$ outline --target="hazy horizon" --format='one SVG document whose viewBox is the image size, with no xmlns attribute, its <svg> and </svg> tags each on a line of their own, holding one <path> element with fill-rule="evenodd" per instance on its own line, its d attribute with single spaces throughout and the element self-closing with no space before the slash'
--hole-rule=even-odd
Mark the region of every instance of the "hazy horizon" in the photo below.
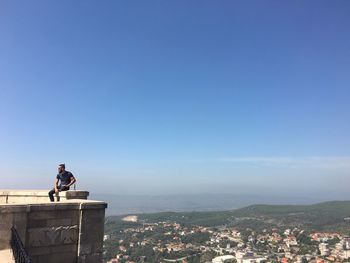
<svg viewBox="0 0 350 263">
<path fill-rule="evenodd" d="M 6 1 L 0 2 L 0 30 L 2 37 L 0 44 L 0 188 L 51 189 L 57 172 L 57 165 L 63 162 L 78 180 L 77 187 L 98 194 L 145 195 L 227 194 L 293 197 L 338 200 L 350 200 L 350 88 L 350 1 L 309 1 L 305 2 L 285 1 L 220 1 L 156 1 L 152 2 L 109 1 L 102 3 L 91 1 L 35 1 L 26 2 Z"/>
</svg>

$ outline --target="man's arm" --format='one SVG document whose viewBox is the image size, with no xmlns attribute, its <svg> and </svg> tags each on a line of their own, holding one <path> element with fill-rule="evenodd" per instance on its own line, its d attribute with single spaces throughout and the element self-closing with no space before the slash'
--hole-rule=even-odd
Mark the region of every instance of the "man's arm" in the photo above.
<svg viewBox="0 0 350 263">
<path fill-rule="evenodd" d="M 69 187 L 75 183 L 76 181 L 75 177 L 72 175 L 70 179 L 70 183 L 66 186 Z"/>
<path fill-rule="evenodd" d="M 54 185 L 55 192 L 58 192 L 58 185 L 59 179 L 56 178 Z"/>
</svg>

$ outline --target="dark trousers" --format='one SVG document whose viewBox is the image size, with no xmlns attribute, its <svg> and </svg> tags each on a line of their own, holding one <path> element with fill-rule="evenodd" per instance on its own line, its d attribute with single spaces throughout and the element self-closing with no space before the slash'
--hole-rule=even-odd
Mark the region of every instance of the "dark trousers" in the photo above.
<svg viewBox="0 0 350 263">
<path fill-rule="evenodd" d="M 53 187 L 52 191 L 51 189 L 48 194 L 51 202 L 54 202 L 54 198 L 55 190 Z M 58 186 L 58 190 L 59 192 L 64 191 L 68 191 L 69 189 L 69 187 L 65 186 Z M 58 194 L 57 197 L 57 201 L 60 201 L 60 198 Z"/>
</svg>

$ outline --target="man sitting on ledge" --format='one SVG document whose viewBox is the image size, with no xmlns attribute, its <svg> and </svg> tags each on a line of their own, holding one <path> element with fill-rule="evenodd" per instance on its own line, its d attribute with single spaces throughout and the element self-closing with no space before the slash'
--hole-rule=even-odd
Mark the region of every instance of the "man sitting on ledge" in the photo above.
<svg viewBox="0 0 350 263">
<path fill-rule="evenodd" d="M 54 202 L 54 193 L 55 193 L 57 197 L 57 201 L 60 201 L 59 196 L 59 192 L 64 191 L 68 191 L 71 185 L 73 185 L 76 181 L 76 180 L 72 173 L 68 171 L 65 170 L 65 164 L 60 164 L 58 167 L 58 173 L 56 177 L 54 188 L 50 191 L 49 192 L 49 197 L 51 202 Z"/>
</svg>

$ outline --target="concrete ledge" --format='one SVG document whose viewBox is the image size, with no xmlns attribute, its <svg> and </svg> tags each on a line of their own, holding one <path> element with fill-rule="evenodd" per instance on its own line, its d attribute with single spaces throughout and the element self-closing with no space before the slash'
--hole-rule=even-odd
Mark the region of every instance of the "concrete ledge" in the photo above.
<svg viewBox="0 0 350 263">
<path fill-rule="evenodd" d="M 47 211 L 65 210 L 86 209 L 103 209 L 107 208 L 107 203 L 102 201 L 88 200 L 75 199 L 71 200 L 67 200 L 58 202 L 52 202 L 30 203 L 14 203 L 0 204 L 0 213 L 18 213 L 24 212 Z"/>
<path fill-rule="evenodd" d="M 0 190 L 0 204 L 7 203 L 38 203 L 45 202 L 49 201 L 48 194 L 49 190 Z M 81 199 L 86 200 L 89 195 L 89 191 L 73 190 L 65 191 L 59 193 L 61 201 L 75 199 Z"/>
</svg>

